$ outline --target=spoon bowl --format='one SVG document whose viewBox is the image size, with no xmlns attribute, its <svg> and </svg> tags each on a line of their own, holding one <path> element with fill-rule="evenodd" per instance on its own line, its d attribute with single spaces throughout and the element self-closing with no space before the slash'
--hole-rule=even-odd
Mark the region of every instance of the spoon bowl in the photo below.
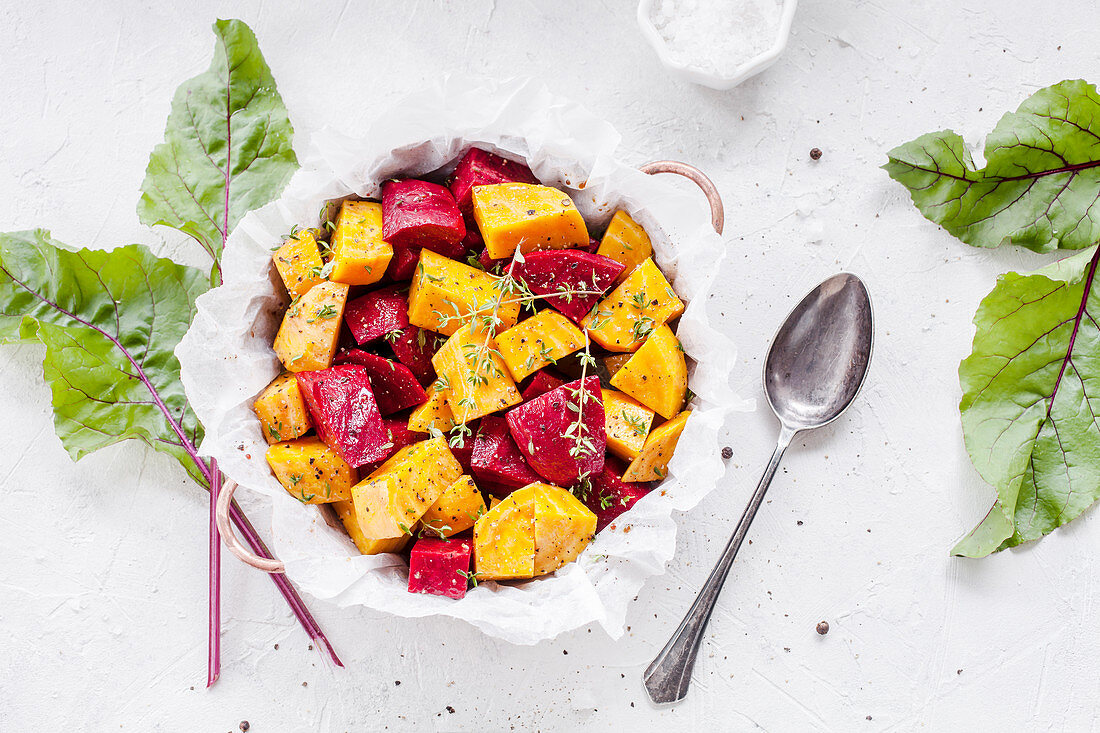
<svg viewBox="0 0 1100 733">
<path fill-rule="evenodd" d="M 653 703 L 668 704 L 685 698 L 701 639 L 724 582 L 786 449 L 798 432 L 823 426 L 838 418 L 855 399 L 863 383 L 871 357 L 873 341 L 873 317 L 870 298 L 864 283 L 853 274 L 841 273 L 823 282 L 802 299 L 788 316 L 774 338 L 765 360 L 763 380 L 766 399 L 781 423 L 776 449 L 728 544 L 679 627 L 642 676 L 645 688 Z"/>
<path fill-rule="evenodd" d="M 764 391 L 769 405 L 783 424 L 796 430 L 810 429 L 823 426 L 839 417 L 855 399 L 863 383 L 872 352 L 873 338 L 873 318 L 871 302 L 866 286 L 856 275 L 840 273 L 824 281 L 808 294 L 790 313 L 771 344 L 764 364 Z"/>
</svg>

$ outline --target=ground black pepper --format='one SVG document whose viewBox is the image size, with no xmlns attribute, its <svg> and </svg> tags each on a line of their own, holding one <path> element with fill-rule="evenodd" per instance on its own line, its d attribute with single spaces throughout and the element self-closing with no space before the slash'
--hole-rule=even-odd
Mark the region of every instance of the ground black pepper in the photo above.
<svg viewBox="0 0 1100 733">
<path fill-rule="evenodd" d="M 823 153 L 820 148 L 815 147 L 811 150 L 809 154 L 811 159 L 816 161 L 821 158 Z"/>
<path fill-rule="evenodd" d="M 816 630 L 819 635 L 824 635 L 828 633 L 830 629 L 830 624 L 826 621 L 820 621 L 816 626 Z"/>
</svg>

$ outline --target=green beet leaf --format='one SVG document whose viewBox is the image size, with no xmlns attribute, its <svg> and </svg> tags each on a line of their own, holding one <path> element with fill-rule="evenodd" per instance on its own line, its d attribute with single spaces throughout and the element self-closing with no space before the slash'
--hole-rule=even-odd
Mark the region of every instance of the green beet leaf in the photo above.
<svg viewBox="0 0 1100 733">
<path fill-rule="evenodd" d="M 209 485 L 190 453 L 201 439 L 201 427 L 187 402 L 179 378 L 180 366 L 172 351 L 186 331 L 195 312 L 194 299 L 208 288 L 203 272 L 152 255 L 144 246 L 131 245 L 108 251 L 70 248 L 52 239 L 45 230 L 0 233 L 0 343 L 38 342 L 45 346 L 44 376 L 51 388 L 56 433 L 73 459 L 125 439 L 137 439 L 176 458 L 201 485 Z"/>
<path fill-rule="evenodd" d="M 965 442 L 972 461 L 985 480 L 996 488 L 998 500 L 985 519 L 953 549 L 953 554 L 977 557 L 1041 537 L 1078 516 L 1100 497 L 1100 293 L 1093 287 L 1100 250 L 1094 248 L 1030 274 L 1005 273 L 981 304 L 974 319 L 976 330 L 972 354 L 961 363 L 959 372 L 963 395 L 960 405 Z"/>
<path fill-rule="evenodd" d="M 1100 97 L 1095 86 L 1080 80 L 1068 80 L 1040 90 L 1023 102 L 1016 112 L 1005 114 L 988 137 L 984 148 L 985 168 L 977 169 L 962 137 L 949 130 L 927 134 L 889 151 L 885 171 L 909 190 L 913 201 L 922 214 L 971 246 L 994 247 L 1008 243 L 1020 245 L 1038 252 L 1089 247 L 1100 240 Z"/>
<path fill-rule="evenodd" d="M 164 224 L 192 236 L 214 259 L 211 282 L 220 283 L 220 252 L 229 233 L 246 213 L 273 200 L 283 189 L 298 166 L 292 147 L 293 130 L 270 70 L 249 27 L 239 20 L 218 20 L 213 27 L 216 37 L 214 57 L 207 71 L 183 83 L 175 92 L 163 142 L 156 146 L 150 157 L 138 207 L 139 220 L 148 225 Z"/>
</svg>

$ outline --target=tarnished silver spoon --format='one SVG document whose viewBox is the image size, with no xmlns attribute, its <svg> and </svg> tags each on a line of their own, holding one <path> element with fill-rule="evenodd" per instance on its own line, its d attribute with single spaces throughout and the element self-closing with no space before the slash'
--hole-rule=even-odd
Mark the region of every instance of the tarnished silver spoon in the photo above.
<svg viewBox="0 0 1100 733">
<path fill-rule="evenodd" d="M 843 272 L 822 282 L 793 309 L 775 336 L 765 360 L 763 377 L 766 399 L 781 423 L 777 446 L 764 473 L 727 546 L 676 632 L 643 674 L 644 685 L 653 702 L 660 704 L 677 702 L 686 696 L 699 645 L 723 584 L 787 447 L 798 432 L 821 427 L 838 418 L 856 397 L 862 385 L 872 353 L 873 321 L 871 302 L 865 285 L 857 276 Z"/>
</svg>

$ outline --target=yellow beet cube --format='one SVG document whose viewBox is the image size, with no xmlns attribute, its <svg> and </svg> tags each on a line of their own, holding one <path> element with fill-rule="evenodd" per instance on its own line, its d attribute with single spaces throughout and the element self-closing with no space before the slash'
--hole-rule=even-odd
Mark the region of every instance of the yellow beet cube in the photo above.
<svg viewBox="0 0 1100 733">
<path fill-rule="evenodd" d="M 352 487 L 351 494 L 359 524 L 365 536 L 370 539 L 384 539 L 409 535 L 426 510 L 436 502 L 441 494 L 462 475 L 462 468 L 449 449 L 444 438 L 434 438 L 402 448 L 366 479 Z"/>
<path fill-rule="evenodd" d="M 535 372 L 584 346 L 584 335 L 569 319 L 554 310 L 545 310 L 500 333 L 495 338 L 498 350 L 513 379 L 518 382 Z"/>
<path fill-rule="evenodd" d="M 623 393 L 608 389 L 602 389 L 602 396 L 605 418 L 605 428 L 607 448 L 615 455 L 625 460 L 630 461 L 637 457 L 644 444 L 654 417 L 654 411 L 642 405 Z"/>
<path fill-rule="evenodd" d="M 314 287 L 288 309 L 273 344 L 274 351 L 286 369 L 292 372 L 319 370 L 331 366 L 335 354 L 341 323 L 349 289 L 349 285 L 332 282 L 323 282 Z"/>
<path fill-rule="evenodd" d="M 685 356 L 679 341 L 668 326 L 660 326 L 611 379 L 611 385 L 624 392 L 669 420 L 678 413 L 683 405 L 687 387 L 687 369 Z"/>
<path fill-rule="evenodd" d="M 355 482 L 355 470 L 346 463 L 337 452 L 315 437 L 309 437 L 273 444 L 268 448 L 266 459 L 277 479 L 292 496 L 305 503 L 317 504 L 349 499 L 352 486 Z"/>
<path fill-rule="evenodd" d="M 605 357 L 601 360 L 603 367 L 608 379 L 614 376 L 631 357 L 632 353 L 628 353 L 612 354 Z"/>
<path fill-rule="evenodd" d="M 355 285 L 368 285 L 376 282 L 382 278 L 393 255 L 392 247 L 382 238 L 382 208 L 380 203 L 368 201 L 347 201 L 343 202 L 332 237 L 332 270 L 329 277 L 331 281 Z"/>
<path fill-rule="evenodd" d="M 294 374 L 285 374 L 278 377 L 264 389 L 252 405 L 260 421 L 264 436 L 269 444 L 300 437 L 312 428 L 311 420 Z"/>
<path fill-rule="evenodd" d="M 412 410 L 408 423 L 408 430 L 415 432 L 429 433 L 433 427 L 446 433 L 455 424 L 452 413 L 446 402 L 446 393 L 442 390 L 438 390 L 433 387 L 428 387 L 428 401 Z"/>
<path fill-rule="evenodd" d="M 273 255 L 274 264 L 292 298 L 304 296 L 314 285 L 326 281 L 322 274 L 324 264 L 315 238 L 311 230 L 300 230 L 293 233 Z"/>
<path fill-rule="evenodd" d="M 435 503 L 421 516 L 421 526 L 427 531 L 443 537 L 449 537 L 473 526 L 477 520 L 486 510 L 483 497 L 471 476 L 463 475 L 442 493 Z"/>
<path fill-rule="evenodd" d="M 687 363 L 679 340 L 667 325 L 657 329 L 612 378 L 612 386 L 626 393 L 665 419 L 671 419 L 683 407 L 684 397 L 687 393 Z"/>
<path fill-rule="evenodd" d="M 370 539 L 365 536 L 360 528 L 355 514 L 354 505 L 351 500 L 342 500 L 333 503 L 332 505 L 352 541 L 363 555 L 370 555 L 401 551 L 411 538 L 410 534 L 395 538 L 377 539 Z"/>
<path fill-rule="evenodd" d="M 478 580 L 518 578 L 527 578 L 552 572 L 576 558 L 594 537 L 597 519 L 594 513 L 568 491 L 548 484 L 534 483 L 513 492 L 476 521 L 474 529 L 474 559 Z"/>
<path fill-rule="evenodd" d="M 675 450 L 679 438 L 691 412 L 685 411 L 651 431 L 641 452 L 629 465 L 623 476 L 623 482 L 639 482 L 665 479 L 667 475 L 667 465 Z"/>
<path fill-rule="evenodd" d="M 587 246 L 589 238 L 585 222 L 570 197 L 557 189 L 540 185 L 523 183 L 502 183 L 473 187 L 473 212 L 489 255 L 495 259 L 510 257 L 518 249 L 525 253 L 537 250 Z"/>
<path fill-rule="evenodd" d="M 455 422 L 463 423 L 518 404 L 522 398 L 498 353 L 495 341 L 489 334 L 476 331 L 472 323 L 454 332 L 432 358 L 432 363 L 438 376 L 437 386 L 441 387 Z"/>
<path fill-rule="evenodd" d="M 474 564 L 478 580 L 493 580 L 529 578 L 534 576 L 535 539 L 534 532 L 534 505 L 530 502 L 519 503 L 516 496 L 522 489 L 511 494 L 497 503 L 474 524 Z"/>
<path fill-rule="evenodd" d="M 478 269 L 445 257 L 425 248 L 422 253 L 410 286 L 408 318 L 412 325 L 448 335 L 475 319 L 483 325 L 486 318 L 491 318 L 495 310 L 500 322 L 495 328 L 502 330 L 513 326 L 519 318 L 520 306 L 515 295 L 505 292 L 503 280 Z"/>
<path fill-rule="evenodd" d="M 581 322 L 587 328 L 592 339 L 608 350 L 619 352 L 635 352 L 651 333 L 683 312 L 684 305 L 652 259 L 647 259 L 620 285 L 609 295 Z"/>
<path fill-rule="evenodd" d="M 616 280 L 616 286 L 624 281 L 638 265 L 652 256 L 651 240 L 643 228 L 638 224 L 624 210 L 619 210 L 614 215 L 601 239 L 597 254 L 609 257 L 623 264 L 625 268 Z"/>
</svg>

